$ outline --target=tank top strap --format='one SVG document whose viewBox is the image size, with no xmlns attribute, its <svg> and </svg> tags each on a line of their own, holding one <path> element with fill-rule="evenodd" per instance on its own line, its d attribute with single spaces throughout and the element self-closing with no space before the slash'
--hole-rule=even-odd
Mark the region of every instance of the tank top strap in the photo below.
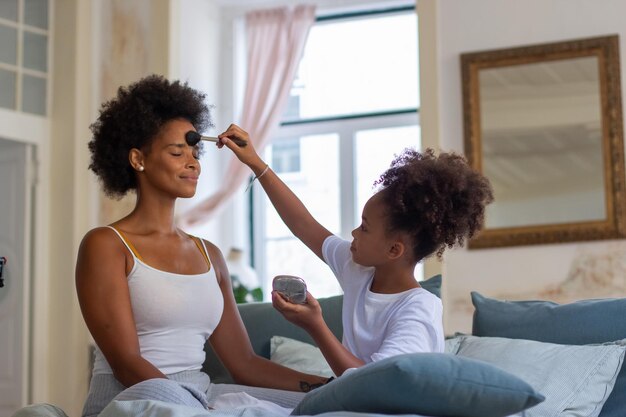
<svg viewBox="0 0 626 417">
<path fill-rule="evenodd" d="M 206 261 L 210 271 L 211 267 L 211 264 L 206 247 L 203 240 L 195 236 L 189 235 L 187 236 L 191 237 L 194 242 L 200 251 L 203 255 Z"/>
<path fill-rule="evenodd" d="M 134 257 L 143 262 L 143 260 L 141 256 L 140 256 L 138 252 L 132 244 L 126 237 L 122 232 L 113 226 L 106 226 L 111 229 L 117 234 L 128 249 L 133 255 Z"/>
</svg>

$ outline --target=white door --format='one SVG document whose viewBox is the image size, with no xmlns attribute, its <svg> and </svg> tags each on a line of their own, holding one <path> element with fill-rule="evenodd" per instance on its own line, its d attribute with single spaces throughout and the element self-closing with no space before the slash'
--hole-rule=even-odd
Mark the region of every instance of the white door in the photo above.
<svg viewBox="0 0 626 417">
<path fill-rule="evenodd" d="M 3 269 L 4 286 L 0 290 L 0 416 L 8 416 L 27 403 L 28 390 L 29 334 L 28 330 L 30 299 L 30 260 L 32 196 L 32 150 L 31 145 L 0 139 L 0 257 L 6 257 L 7 263 Z"/>
</svg>

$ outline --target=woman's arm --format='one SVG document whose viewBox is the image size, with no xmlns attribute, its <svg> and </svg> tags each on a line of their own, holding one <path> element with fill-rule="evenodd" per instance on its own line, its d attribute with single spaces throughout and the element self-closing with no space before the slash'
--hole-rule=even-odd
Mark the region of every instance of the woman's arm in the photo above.
<svg viewBox="0 0 626 417">
<path fill-rule="evenodd" d="M 84 237 L 79 249 L 75 275 L 77 294 L 83 316 L 89 331 L 111 367 L 114 375 L 118 381 L 127 387 L 151 378 L 167 378 L 164 374 L 141 356 L 136 328 L 132 311 L 126 274 L 127 270 L 126 264 L 127 260 L 125 247 L 112 230 L 105 228 L 99 228 L 91 231 Z"/>
<path fill-rule="evenodd" d="M 271 169 L 265 170 L 268 166 L 259 156 L 250 142 L 248 133 L 236 125 L 231 124 L 227 130 L 219 135 L 222 144 L 230 148 L 240 161 L 249 166 L 257 178 L 263 173 L 259 181 L 283 221 L 295 236 L 299 239 L 323 261 L 322 243 L 332 233 L 316 221 L 301 201 Z M 243 139 L 247 142 L 247 146 L 241 148 L 229 139 Z"/>
<path fill-rule="evenodd" d="M 283 299 L 277 292 L 272 292 L 272 301 L 275 308 L 289 321 L 301 327 L 309 333 L 321 351 L 334 373 L 338 376 L 342 375 L 347 369 L 363 366 L 365 362 L 355 356 L 347 349 L 343 345 L 335 336 L 324 321 L 319 303 L 311 294 L 307 292 L 307 299 L 305 304 L 297 304 L 291 303 Z"/>
<path fill-rule="evenodd" d="M 205 242 L 218 278 L 219 285 L 224 301 L 224 311 L 219 324 L 209 339 L 214 350 L 233 378 L 239 384 L 295 391 L 307 391 L 310 387 L 326 382 L 326 378 L 302 373 L 279 365 L 257 355 L 252 348 L 249 338 L 236 306 L 226 265 L 222 255 L 218 248 L 208 242 Z"/>
</svg>

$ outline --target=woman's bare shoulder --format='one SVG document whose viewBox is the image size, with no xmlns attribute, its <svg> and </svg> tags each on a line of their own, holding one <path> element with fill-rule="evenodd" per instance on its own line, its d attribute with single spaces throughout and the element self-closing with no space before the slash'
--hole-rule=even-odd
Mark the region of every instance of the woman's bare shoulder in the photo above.
<svg viewBox="0 0 626 417">
<path fill-rule="evenodd" d="M 86 233 L 81 242 L 81 250 L 101 250 L 103 251 L 120 249 L 124 246 L 121 240 L 112 228 L 108 227 L 99 227 L 92 229 Z"/>
<path fill-rule="evenodd" d="M 111 228 L 103 227 L 99 227 L 93 229 L 86 233 L 80 245 L 76 262 L 76 277 L 77 283 L 95 282 L 125 282 L 125 278 L 127 273 L 127 257 L 125 253 L 125 245 L 117 235 Z M 119 276 L 120 280 L 115 280 L 107 279 L 114 276 Z M 108 277 L 104 281 L 102 277 Z"/>
<path fill-rule="evenodd" d="M 215 269 L 219 282 L 221 282 L 221 277 L 227 270 L 226 262 L 220 249 L 213 243 L 205 239 L 202 239 L 204 243 L 209 257 Z"/>
<path fill-rule="evenodd" d="M 211 253 L 219 254 L 219 256 L 222 256 L 222 253 L 220 249 L 213 243 L 205 239 L 202 239 L 208 251 Z"/>
</svg>

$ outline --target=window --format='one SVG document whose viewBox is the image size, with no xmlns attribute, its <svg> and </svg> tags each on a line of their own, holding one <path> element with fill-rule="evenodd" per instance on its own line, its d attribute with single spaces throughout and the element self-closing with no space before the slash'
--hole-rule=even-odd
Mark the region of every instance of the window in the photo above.
<svg viewBox="0 0 626 417">
<path fill-rule="evenodd" d="M 296 172 L 300 171 L 301 152 L 300 149 L 301 147 L 300 138 L 294 138 L 290 139 L 285 139 L 274 145 L 272 149 L 272 166 L 274 171 L 279 174 L 291 172 Z"/>
<path fill-rule="evenodd" d="M 0 108 L 4 108 L 39 115 L 46 115 L 48 72 L 48 46 L 49 42 L 48 13 L 48 0 L 1 0 L 0 5 Z"/>
<path fill-rule="evenodd" d="M 311 30 L 281 125 L 265 152 L 265 160 L 270 161 L 273 169 L 300 198 L 317 220 L 332 232 L 346 239 L 351 239 L 350 233 L 360 222 L 362 207 L 374 191 L 373 183 L 389 165 L 394 156 L 407 147 L 420 148 L 417 36 L 417 19 L 413 6 L 398 9 L 319 18 Z M 255 267 L 260 277 L 265 277 L 264 288 L 267 295 L 272 276 L 292 273 L 305 279 L 312 294 L 317 297 L 339 294 L 341 290 L 330 269 L 296 238 L 288 230 L 263 192 L 257 186 L 253 195 L 253 247 Z M 421 265 L 416 272 L 419 279 L 422 275 Z"/>
</svg>

